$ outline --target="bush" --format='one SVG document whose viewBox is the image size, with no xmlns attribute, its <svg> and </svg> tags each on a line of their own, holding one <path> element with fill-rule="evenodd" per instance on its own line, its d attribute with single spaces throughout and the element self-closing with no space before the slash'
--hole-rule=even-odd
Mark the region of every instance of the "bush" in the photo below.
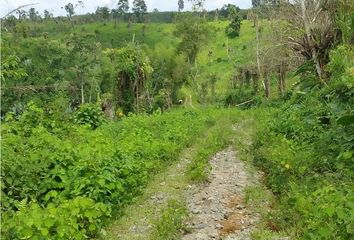
<svg viewBox="0 0 354 240">
<path fill-rule="evenodd" d="M 93 104 L 84 104 L 79 107 L 79 108 L 75 114 L 74 118 L 74 122 L 81 125 L 88 125 L 94 129 L 95 129 L 103 124 L 102 123 L 106 120 L 104 118 L 104 114 L 102 110 L 99 105 Z"/>
<path fill-rule="evenodd" d="M 293 233 L 293 237 L 297 239 L 350 239 L 354 237 L 353 215 L 351 214 L 354 210 L 352 188 L 354 136 L 353 130 L 354 83 L 350 78 L 349 64 L 341 63 L 335 52 L 331 54 L 333 62 L 329 66 L 343 66 L 338 68 L 338 72 L 333 72 L 333 77 L 328 86 L 316 91 L 294 94 L 290 100 L 284 104 L 267 124 L 268 128 L 258 133 L 257 138 L 253 146 L 254 163 L 266 172 L 266 181 L 273 191 L 279 198 L 279 210 L 272 216 L 279 228 Z M 342 53 L 342 47 L 337 50 Z"/>
<path fill-rule="evenodd" d="M 198 111 L 190 111 L 182 110 L 169 113 L 144 116 L 134 116 L 122 118 L 119 122 L 106 124 L 95 130 L 53 118 L 57 114 L 53 114 L 31 103 L 27 107 L 23 114 L 16 118 L 9 115 L 2 125 L 1 178 L 2 203 L 1 208 L 2 235 L 6 239 L 19 239 L 23 238 L 40 239 L 82 239 L 90 237 L 94 237 L 106 218 L 113 212 L 119 213 L 125 205 L 130 203 L 144 188 L 149 179 L 157 172 L 177 158 L 180 151 L 191 143 L 195 137 L 220 115 L 212 111 L 202 114 Z M 84 106 L 81 112 L 91 112 L 92 106 Z M 93 122 L 93 126 L 99 126 Z"/>
<path fill-rule="evenodd" d="M 188 212 L 186 205 L 176 200 L 169 200 L 167 207 L 164 209 L 158 222 L 155 223 L 155 228 L 156 230 L 152 233 L 153 239 L 157 240 L 161 239 L 162 240 L 178 239 L 181 234 L 181 230 L 186 227 L 184 222 L 187 218 Z"/>
</svg>

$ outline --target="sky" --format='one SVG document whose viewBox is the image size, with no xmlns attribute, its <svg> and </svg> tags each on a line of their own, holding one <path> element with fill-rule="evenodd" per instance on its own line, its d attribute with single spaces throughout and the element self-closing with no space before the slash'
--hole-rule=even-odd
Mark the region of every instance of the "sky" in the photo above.
<svg viewBox="0 0 354 240">
<path fill-rule="evenodd" d="M 62 15 L 66 15 L 65 10 L 61 8 L 69 2 L 76 3 L 78 0 L 0 0 L 0 17 L 2 17 L 12 10 L 22 5 L 33 3 L 38 3 L 32 7 L 36 8 L 39 13 L 43 15 L 44 8 L 48 10 L 56 16 Z M 82 0 L 85 6 L 84 8 L 79 7 L 74 11 L 78 14 L 83 14 L 89 12 L 94 12 L 97 6 L 106 6 L 111 9 L 116 7 L 118 0 Z M 177 11 L 178 7 L 177 0 L 145 0 L 149 12 L 156 8 L 160 11 L 170 11 L 172 10 Z M 212 9 L 221 8 L 225 4 L 231 3 L 236 5 L 243 9 L 251 7 L 251 0 L 206 0 L 205 8 L 209 10 Z M 185 10 L 191 10 L 191 4 L 186 0 L 185 1 Z M 131 7 L 133 0 L 129 0 Z M 27 7 L 23 10 L 27 10 L 31 7 Z"/>
</svg>

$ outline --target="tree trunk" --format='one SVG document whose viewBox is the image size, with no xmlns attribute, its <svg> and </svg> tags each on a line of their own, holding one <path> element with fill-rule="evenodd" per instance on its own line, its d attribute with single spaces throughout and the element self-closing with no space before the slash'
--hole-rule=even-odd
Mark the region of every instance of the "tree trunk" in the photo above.
<svg viewBox="0 0 354 240">
<path fill-rule="evenodd" d="M 85 103 L 84 94 L 84 82 L 82 78 L 81 81 L 81 104 L 84 104 Z"/>
<path fill-rule="evenodd" d="M 229 51 L 230 53 L 229 48 L 229 39 L 227 38 L 226 50 L 229 63 L 230 62 L 230 58 Z"/>
<path fill-rule="evenodd" d="M 263 82 L 264 86 L 264 90 L 265 96 L 268 100 L 270 96 L 270 84 L 268 72 L 265 72 L 264 76 L 264 80 Z"/>
<path fill-rule="evenodd" d="M 285 83 L 286 79 L 286 68 L 284 63 L 283 62 L 279 65 L 278 70 L 278 85 L 279 95 L 280 97 L 284 97 L 286 88 Z"/>
<path fill-rule="evenodd" d="M 258 74 L 254 73 L 253 75 L 252 73 L 253 88 L 254 92 L 257 93 L 258 91 L 258 82 L 259 78 Z"/>
<path fill-rule="evenodd" d="M 264 90 L 266 90 L 265 80 L 264 82 L 263 79 L 261 65 L 260 57 L 259 40 L 259 27 L 258 22 L 257 20 L 256 29 L 256 43 L 257 41 L 256 48 L 257 63 L 258 77 L 261 81 L 262 81 Z"/>
</svg>

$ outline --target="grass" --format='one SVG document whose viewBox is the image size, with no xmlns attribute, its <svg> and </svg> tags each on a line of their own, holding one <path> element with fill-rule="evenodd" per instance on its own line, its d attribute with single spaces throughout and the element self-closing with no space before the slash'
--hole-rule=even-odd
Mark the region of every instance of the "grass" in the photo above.
<svg viewBox="0 0 354 240">
<path fill-rule="evenodd" d="M 210 122 L 210 127 L 200 136 L 197 139 L 191 147 L 184 150 L 180 156 L 180 160 L 170 165 L 163 171 L 159 173 L 149 182 L 142 195 L 136 198 L 133 204 L 127 206 L 124 210 L 123 216 L 117 215 L 115 219 L 105 230 L 101 231 L 101 239 L 150 239 L 154 240 L 165 239 L 177 239 L 185 229 L 183 222 L 188 216 L 188 212 L 185 205 L 185 191 L 193 181 L 202 181 L 207 179 L 209 166 L 208 161 L 211 156 L 231 143 L 232 133 L 232 125 L 240 119 L 241 112 L 236 110 L 213 110 L 217 116 L 215 121 Z M 141 226 L 148 226 L 142 228 Z"/>
<path fill-rule="evenodd" d="M 205 133 L 203 138 L 199 138 L 195 145 L 196 150 L 193 154 L 191 160 L 191 164 L 189 165 L 187 174 L 192 181 L 199 182 L 203 182 L 207 181 L 211 166 L 210 167 L 209 161 L 210 157 L 217 152 L 227 147 L 231 143 L 232 137 L 232 126 L 240 117 L 240 112 L 232 111 L 225 111 L 224 116 L 215 123 L 215 126 Z"/>
<path fill-rule="evenodd" d="M 168 201 L 167 208 L 163 209 L 160 217 L 154 225 L 154 231 L 152 232 L 151 239 L 158 240 L 168 240 L 177 239 L 180 237 L 180 233 L 182 229 L 186 228 L 185 221 L 188 217 L 188 210 L 186 204 L 183 202 L 172 199 Z"/>
<path fill-rule="evenodd" d="M 245 192 L 245 203 L 247 204 L 247 208 L 253 212 L 259 214 L 260 220 L 257 224 L 255 230 L 252 234 L 252 239 L 257 240 L 265 240 L 280 239 L 287 236 L 284 232 L 278 232 L 278 229 L 273 229 L 274 225 L 270 213 L 277 211 L 277 200 L 270 190 L 263 185 L 263 176 L 255 172 L 259 170 L 253 165 L 253 154 L 251 150 L 253 140 L 257 138 L 257 133 L 263 129 L 267 128 L 266 121 L 272 117 L 274 109 L 269 108 L 259 108 L 252 110 L 248 110 L 242 113 L 237 125 L 234 126 L 233 147 L 236 149 L 238 157 L 245 162 L 247 171 L 252 172 L 259 176 L 259 179 L 252 179 L 253 183 L 246 187 Z"/>
</svg>

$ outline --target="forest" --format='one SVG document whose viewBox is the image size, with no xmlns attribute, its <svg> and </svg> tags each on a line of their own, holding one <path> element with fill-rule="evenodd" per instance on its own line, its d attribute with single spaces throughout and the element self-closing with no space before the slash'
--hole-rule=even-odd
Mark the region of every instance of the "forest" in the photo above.
<svg viewBox="0 0 354 240">
<path fill-rule="evenodd" d="M 148 10 L 147 0 L 116 0 L 114 8 L 99 5 L 93 13 L 79 14 L 88 2 L 73 0 L 61 7 L 66 16 L 57 16 L 50 10 L 38 11 L 39 2 L 19 6 L 1 17 L 1 239 L 142 239 L 161 240 L 184 239 L 232 239 L 287 240 L 294 239 L 329 240 L 354 240 L 354 3 L 350 0 L 252 0 L 252 8 L 242 9 L 231 2 L 213 10 L 207 9 L 209 0 L 174 0 L 177 11 Z"/>
</svg>

